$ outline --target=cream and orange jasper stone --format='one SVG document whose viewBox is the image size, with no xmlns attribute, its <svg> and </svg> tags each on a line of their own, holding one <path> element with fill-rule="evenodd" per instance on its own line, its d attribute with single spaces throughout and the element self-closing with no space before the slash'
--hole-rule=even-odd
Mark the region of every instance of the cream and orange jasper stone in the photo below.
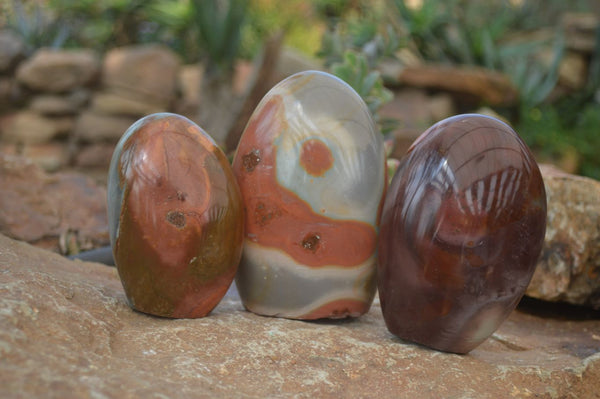
<svg viewBox="0 0 600 399">
<path fill-rule="evenodd" d="M 309 71 L 296 74 L 277 84 L 263 99 L 251 117 L 239 144 L 233 166 L 241 190 L 246 213 L 244 250 L 236 282 L 244 306 L 251 311 L 263 315 L 302 319 L 357 317 L 368 311 L 375 293 L 375 267 L 379 218 L 386 185 L 386 173 L 383 141 L 363 100 L 350 86 L 332 75 L 322 72 Z"/>
</svg>

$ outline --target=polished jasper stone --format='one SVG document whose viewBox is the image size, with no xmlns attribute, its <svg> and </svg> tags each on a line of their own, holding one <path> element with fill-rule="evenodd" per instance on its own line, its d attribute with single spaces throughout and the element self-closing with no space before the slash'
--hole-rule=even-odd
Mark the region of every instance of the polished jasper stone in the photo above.
<svg viewBox="0 0 600 399">
<path fill-rule="evenodd" d="M 351 87 L 336 77 L 322 72 L 308 71 L 294 75 L 275 86 L 263 99 L 253 114 L 241 138 L 233 164 L 233 168 L 241 189 L 246 210 L 246 232 L 243 255 L 236 281 L 244 306 L 257 314 L 299 319 L 356 317 L 367 312 L 375 295 L 376 246 L 379 218 L 386 183 L 383 141 L 372 120 L 365 103 Z"/>
<path fill-rule="evenodd" d="M 522 296 L 532 276 L 543 242 L 546 223 L 546 203 L 544 186 L 539 169 L 529 149 L 509 126 L 493 118 L 473 114 L 451 117 L 433 126 L 420 136 L 408 151 L 391 183 L 383 209 L 379 245 L 378 286 L 383 314 L 389 330 L 401 338 L 444 351 L 466 353 L 490 336 L 515 307 Z"/>
<path fill-rule="evenodd" d="M 241 255 L 244 217 L 239 188 L 226 157 L 209 136 L 190 120 L 176 114 L 160 113 L 142 118 L 128 129 L 115 149 L 108 176 L 108 200 L 109 230 L 115 260 L 124 289 L 130 304 L 136 310 L 155 315 L 176 318 L 195 318 L 205 316 L 217 305 L 233 281 Z"/>
</svg>

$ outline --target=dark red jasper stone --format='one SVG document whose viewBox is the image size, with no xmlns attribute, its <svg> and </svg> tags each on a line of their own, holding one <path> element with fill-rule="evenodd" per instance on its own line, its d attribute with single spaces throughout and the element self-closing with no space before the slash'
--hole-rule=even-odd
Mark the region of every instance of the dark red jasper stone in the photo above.
<svg viewBox="0 0 600 399">
<path fill-rule="evenodd" d="M 479 115 L 469 114 L 456 116 L 439 122 L 421 135 L 409 149 L 391 183 L 383 209 L 379 240 L 378 285 L 382 311 L 388 329 L 398 337 L 439 350 L 466 354 L 491 335 L 517 305 L 530 281 L 543 244 L 546 224 L 546 195 L 540 171 L 529 149 L 510 127 L 497 119 Z"/>
</svg>

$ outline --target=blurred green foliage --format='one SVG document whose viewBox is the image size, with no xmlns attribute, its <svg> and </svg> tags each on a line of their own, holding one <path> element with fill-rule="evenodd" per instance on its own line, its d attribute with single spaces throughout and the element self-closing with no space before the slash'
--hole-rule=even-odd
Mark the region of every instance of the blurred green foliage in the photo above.
<svg viewBox="0 0 600 399">
<path fill-rule="evenodd" d="M 399 34 L 406 35 L 410 40 L 411 46 L 421 54 L 425 60 L 448 63 L 480 65 L 493 69 L 502 68 L 506 52 L 530 50 L 532 44 L 535 48 L 540 43 L 529 43 L 529 48 L 514 49 L 514 48 L 505 49 L 506 43 L 502 42 L 512 33 L 526 31 L 540 27 L 544 24 L 539 18 L 541 3 L 534 0 L 526 1 L 514 6 L 510 1 L 494 0 L 489 1 L 459 0 L 423 0 L 420 7 L 409 7 L 404 0 L 391 0 L 391 8 Z M 548 3 L 553 3 L 553 0 L 544 0 Z"/>
<path fill-rule="evenodd" d="M 598 152 L 600 148 L 600 104 L 591 102 L 576 110 L 574 120 L 570 121 L 563 115 L 574 105 L 569 101 L 564 101 L 559 104 L 546 104 L 528 109 L 521 113 L 521 117 L 516 129 L 532 148 L 545 160 L 552 160 L 559 163 L 565 158 L 575 157 L 579 165 L 579 173 L 600 180 L 600 163 L 598 159 Z M 571 163 L 574 160 L 566 160 Z"/>
<path fill-rule="evenodd" d="M 0 22 L 0 27 L 5 26 L 19 34 L 24 41 L 28 51 L 31 52 L 38 48 L 43 47 L 59 48 L 64 46 L 71 34 L 71 27 L 63 23 L 50 12 L 47 8 L 38 3 L 26 4 L 18 0 L 14 0 L 10 2 L 1 3 Z"/>
<path fill-rule="evenodd" d="M 109 48 L 121 45 L 152 42 L 160 38 L 161 32 L 159 25 L 169 25 L 167 29 L 173 29 L 167 22 L 175 20 L 183 21 L 183 15 L 170 6 L 163 8 L 169 10 L 171 15 L 165 15 L 165 21 L 154 22 L 157 16 L 162 16 L 161 6 L 166 5 L 166 1 L 150 0 L 106 0 L 102 1 L 88 0 L 53 0 L 39 1 L 13 0 L 4 4 L 4 19 L 0 23 L 20 34 L 30 48 L 49 47 L 88 47 L 103 51 Z"/>
<path fill-rule="evenodd" d="M 553 95 L 558 79 L 559 66 L 565 54 L 565 35 L 560 28 L 560 18 L 566 11 L 588 11 L 593 0 L 420 0 L 289 0 L 285 2 L 269 0 L 6 0 L 0 3 L 0 27 L 7 26 L 22 35 L 31 51 L 42 46 L 59 47 L 89 47 L 104 51 L 116 46 L 141 43 L 163 43 L 177 52 L 185 63 L 203 61 L 219 69 L 230 69 L 238 58 L 251 59 L 259 52 L 266 38 L 279 32 L 285 32 L 285 43 L 306 53 L 319 55 L 332 72 L 346 81 L 364 98 L 383 132 L 389 131 L 394 125 L 378 116 L 379 108 L 392 97 L 384 86 L 378 70 L 382 62 L 396 56 L 400 50 L 409 50 L 426 62 L 476 65 L 504 72 L 512 79 L 520 94 L 520 103 L 516 109 L 498 111 L 508 118 L 528 144 L 541 156 L 558 157 L 575 152 L 579 156 L 580 173 L 600 178 L 600 157 L 594 156 L 600 149 L 600 29 L 585 88 L 558 99 Z M 542 27 L 551 34 L 527 36 Z"/>
<path fill-rule="evenodd" d="M 550 26 L 548 18 L 557 20 L 564 5 L 564 1 L 547 0 L 542 1 L 531 0 L 513 4 L 509 1 L 495 0 L 485 2 L 473 0 L 423 0 L 421 7 L 409 7 L 404 0 L 392 0 L 395 24 L 398 34 L 409 38 L 409 47 L 425 60 L 450 64 L 475 65 L 507 73 L 519 89 L 521 101 L 532 107 L 540 103 L 550 94 L 558 79 L 558 67 L 564 51 L 563 33 L 556 28 L 550 37 L 519 39 L 518 35 L 537 29 Z M 540 48 L 550 48 L 553 55 L 553 61 L 548 65 L 538 58 Z"/>
<path fill-rule="evenodd" d="M 271 0 L 251 0 L 248 10 L 247 21 L 243 33 L 243 58 L 250 58 L 260 50 L 265 39 L 280 32 L 285 32 L 285 44 L 309 55 L 314 55 L 319 49 L 321 37 L 325 27 L 325 20 L 313 6 L 313 2 L 318 0 L 288 0 L 284 2 Z"/>
<path fill-rule="evenodd" d="M 518 1 L 496 0 L 483 2 L 475 0 L 423 0 L 420 7 L 409 7 L 405 0 L 389 0 L 396 14 L 393 18 L 398 35 L 409 39 L 407 45 L 425 60 L 443 63 L 477 65 L 507 73 L 519 91 L 520 103 L 515 111 L 505 114 L 529 146 L 545 160 L 558 160 L 574 156 L 579 165 L 579 173 L 600 179 L 600 159 L 594 154 L 600 150 L 600 106 L 597 96 L 600 89 L 600 28 L 598 32 L 595 49 L 585 88 L 555 100 L 552 96 L 559 78 L 559 68 L 565 54 L 565 36 L 560 27 L 561 17 L 568 11 L 589 11 L 590 2 L 583 0 L 568 2 L 560 0 L 530 0 Z M 541 29 L 552 34 L 539 37 L 528 34 Z M 551 55 L 549 60 L 543 58 L 543 52 Z"/>
<path fill-rule="evenodd" d="M 586 85 L 583 89 L 553 102 L 546 101 L 534 107 L 521 106 L 520 118 L 517 124 L 517 130 L 535 151 L 551 159 L 561 158 L 574 152 L 579 162 L 579 173 L 600 180 L 600 159 L 597 155 L 600 151 L 600 27 L 596 32 L 596 41 L 595 48 L 590 61 Z"/>
<path fill-rule="evenodd" d="M 197 40 L 203 44 L 206 55 L 206 71 L 210 74 L 223 69 L 226 74 L 233 72 L 235 62 L 239 57 L 239 52 L 241 32 L 241 27 L 244 21 L 249 0 L 230 0 L 226 1 L 212 0 L 191 0 L 191 7 L 194 24 L 198 30 Z"/>
<path fill-rule="evenodd" d="M 393 99 L 393 93 L 386 88 L 378 68 L 381 62 L 388 58 L 393 58 L 396 52 L 401 46 L 399 37 L 385 18 L 385 3 L 366 1 L 318 0 L 315 5 L 329 18 L 328 28 L 323 34 L 321 47 L 318 53 L 333 74 L 345 81 L 363 98 L 380 130 L 384 135 L 392 131 L 398 124 L 396 120 L 381 117 L 379 111 L 383 105 Z"/>
<path fill-rule="evenodd" d="M 385 134 L 390 131 L 395 127 L 395 121 L 381 118 L 378 112 L 382 105 L 389 101 L 393 98 L 393 93 L 384 87 L 380 73 L 376 70 L 370 68 L 364 54 L 351 50 L 347 50 L 344 55 L 343 62 L 334 63 L 331 67 L 332 73 L 346 82 L 362 97 L 374 118 L 375 123 L 379 126 L 381 132 Z"/>
<path fill-rule="evenodd" d="M 594 154 L 600 150 L 600 47 L 594 52 L 586 86 L 583 90 L 556 99 L 553 95 L 559 78 L 559 68 L 565 54 L 565 35 L 560 28 L 561 17 L 568 11 L 589 11 L 589 1 L 535 0 L 514 1 L 504 0 L 424 0 L 420 1 L 390 0 L 370 3 L 365 1 L 344 2 L 331 0 L 335 14 L 324 37 L 321 53 L 328 65 L 353 64 L 343 57 L 349 50 L 366 59 L 369 67 L 376 70 L 381 62 L 401 49 L 408 49 L 425 62 L 459 65 L 476 65 L 506 73 L 518 89 L 520 101 L 516 109 L 502 109 L 496 110 L 510 121 L 527 143 L 545 160 L 558 160 L 575 155 L 581 174 L 600 178 L 600 159 Z M 349 78 L 346 66 L 340 75 L 349 80 L 370 75 L 362 71 Z M 360 89 L 360 83 L 353 83 L 354 88 Z M 596 43 L 600 46 L 600 30 Z M 540 31 L 546 32 L 542 35 L 531 34 Z"/>
<path fill-rule="evenodd" d="M 185 62 L 194 62 L 208 58 L 236 57 L 250 59 L 259 52 L 265 39 L 279 31 L 286 31 L 286 43 L 312 55 L 318 50 L 325 21 L 310 1 L 298 0 L 287 0 L 283 8 L 281 2 L 270 0 L 40 0 L 6 0 L 0 3 L 0 27 L 7 26 L 21 34 L 32 49 L 45 46 L 54 47 L 88 47 L 103 51 L 118 46 L 145 43 L 163 43 L 178 53 Z M 224 46 L 225 50 L 216 50 Z"/>
</svg>

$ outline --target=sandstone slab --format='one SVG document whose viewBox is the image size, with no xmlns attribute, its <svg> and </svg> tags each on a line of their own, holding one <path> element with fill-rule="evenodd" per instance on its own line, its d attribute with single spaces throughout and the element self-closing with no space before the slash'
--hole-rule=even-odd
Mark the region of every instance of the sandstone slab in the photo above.
<svg viewBox="0 0 600 399">
<path fill-rule="evenodd" d="M 45 143 L 58 137 L 67 135 L 73 129 L 74 119 L 68 116 L 49 117 L 30 110 L 24 110 L 5 117 L 0 125 L 2 132 L 2 136 L 7 142 L 25 144 L 36 144 Z"/>
<path fill-rule="evenodd" d="M 92 110 L 86 110 L 80 114 L 76 121 L 74 129 L 74 134 L 78 141 L 91 143 L 102 142 L 117 142 L 123 134 L 137 119 L 136 117 L 121 115 L 114 115 L 98 113 Z"/>
<path fill-rule="evenodd" d="M 78 89 L 70 92 L 65 95 L 49 94 L 41 94 L 33 97 L 29 105 L 29 108 L 34 111 L 43 115 L 55 116 L 60 115 L 70 115 L 75 114 L 82 109 L 89 99 L 90 93 L 84 89 Z"/>
<path fill-rule="evenodd" d="M 19 82 L 32 89 L 47 92 L 59 93 L 68 91 L 83 86 L 91 84 L 98 75 L 100 71 L 100 61 L 96 53 L 91 50 L 68 50 L 40 49 L 31 57 L 19 65 L 16 76 Z"/>
<path fill-rule="evenodd" d="M 151 317 L 134 311 L 128 306 L 115 268 L 93 263 L 73 261 L 0 235 L 0 396 L 7 399 L 30 397 L 61 398 L 91 397 L 206 398 L 232 397 L 255 398 L 387 398 L 500 398 L 523 397 L 552 398 L 597 398 L 600 386 L 600 317 L 597 313 L 588 315 L 541 313 L 531 306 L 514 312 L 493 336 L 466 356 L 442 353 L 401 341 L 386 331 L 377 299 L 368 314 L 356 320 L 309 322 L 263 317 L 244 311 L 235 291 L 231 291 L 210 315 L 202 319 L 182 320 Z"/>
<path fill-rule="evenodd" d="M 126 93 L 120 93 L 117 91 L 100 91 L 93 96 L 91 109 L 99 114 L 120 115 L 127 115 L 139 118 L 154 113 L 167 111 L 167 107 L 163 104 L 157 103 L 139 98 L 134 98 Z"/>
<path fill-rule="evenodd" d="M 534 275 L 526 293 L 528 296 L 549 301 L 563 301 L 573 304 L 590 306 L 600 310 L 600 182 L 584 177 L 568 174 L 543 164 L 541 168 L 546 188 L 548 209 L 548 220 L 544 247 Z"/>
<path fill-rule="evenodd" d="M 452 66 L 430 64 L 426 65 L 398 67 L 396 71 L 386 71 L 388 84 L 445 91 L 468 97 L 473 101 L 494 106 L 506 106 L 515 105 L 518 99 L 518 92 L 507 75 L 483 68 L 467 66 Z"/>
<path fill-rule="evenodd" d="M 75 241 L 78 249 L 88 249 L 109 244 L 106 210 L 106 189 L 97 186 L 91 179 L 76 173 L 67 173 L 47 174 L 32 162 L 22 157 L 0 154 L 0 227 L 0 233 L 47 248 L 58 251 L 61 238 Z"/>
<path fill-rule="evenodd" d="M 175 98 L 179 65 L 179 61 L 176 55 L 168 48 L 157 45 L 142 45 L 140 46 L 130 46 L 113 49 L 106 54 L 103 65 L 103 83 L 108 88 L 123 89 L 135 95 L 140 95 L 153 102 L 163 105 L 169 104 Z"/>
</svg>

